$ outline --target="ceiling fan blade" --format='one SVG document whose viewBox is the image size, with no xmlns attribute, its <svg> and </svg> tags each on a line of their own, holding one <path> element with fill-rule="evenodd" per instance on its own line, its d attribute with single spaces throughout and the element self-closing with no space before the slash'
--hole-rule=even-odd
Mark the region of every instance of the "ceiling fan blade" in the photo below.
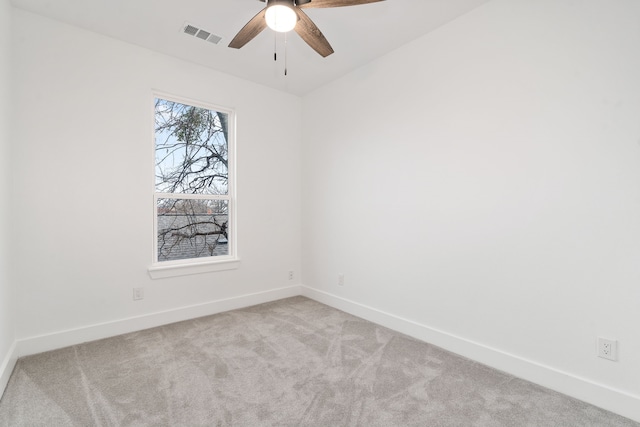
<svg viewBox="0 0 640 427">
<path fill-rule="evenodd" d="M 265 20 L 266 8 L 264 8 L 249 21 L 237 34 L 230 43 L 229 47 L 238 49 L 242 47 L 254 38 L 265 29 L 267 25 Z"/>
<path fill-rule="evenodd" d="M 335 52 L 322 33 L 309 17 L 304 12 L 297 7 L 295 11 L 299 18 L 299 20 L 294 29 L 299 36 L 312 48 L 323 57 L 326 57 Z"/>
<path fill-rule="evenodd" d="M 334 7 L 353 6 L 383 1 L 385 0 L 311 0 L 310 2 L 298 5 L 298 7 L 303 9 L 316 8 L 329 8 Z"/>
</svg>

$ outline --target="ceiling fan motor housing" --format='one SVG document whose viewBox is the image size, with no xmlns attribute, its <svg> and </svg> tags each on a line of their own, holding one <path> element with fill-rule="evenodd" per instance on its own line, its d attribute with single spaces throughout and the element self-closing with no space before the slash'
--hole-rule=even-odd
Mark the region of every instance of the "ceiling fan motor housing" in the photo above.
<svg viewBox="0 0 640 427">
<path fill-rule="evenodd" d="M 293 5 L 297 6 L 309 3 L 313 0 L 279 0 L 281 1 L 275 0 L 260 0 L 260 1 L 268 3 L 268 5 L 280 3 L 282 4 Z"/>
<path fill-rule="evenodd" d="M 295 5 L 295 1 L 293 0 L 266 0 L 267 6 L 267 8 L 271 6 L 278 5 L 282 5 L 290 7 L 294 7 Z"/>
</svg>

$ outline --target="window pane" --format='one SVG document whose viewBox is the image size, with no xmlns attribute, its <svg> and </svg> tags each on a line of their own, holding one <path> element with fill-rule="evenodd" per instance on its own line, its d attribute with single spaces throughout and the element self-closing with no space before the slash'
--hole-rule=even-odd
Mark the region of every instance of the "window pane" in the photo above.
<svg viewBox="0 0 640 427">
<path fill-rule="evenodd" d="M 156 165 L 155 176 L 156 192 L 173 193 L 227 195 L 228 191 L 228 114 L 163 99 L 155 99 L 155 147 Z"/>
<path fill-rule="evenodd" d="M 157 229 L 158 261 L 164 261 L 225 255 L 229 254 L 227 235 L 229 217 L 228 212 L 228 200 L 177 199 L 159 198 L 157 202 Z"/>
</svg>

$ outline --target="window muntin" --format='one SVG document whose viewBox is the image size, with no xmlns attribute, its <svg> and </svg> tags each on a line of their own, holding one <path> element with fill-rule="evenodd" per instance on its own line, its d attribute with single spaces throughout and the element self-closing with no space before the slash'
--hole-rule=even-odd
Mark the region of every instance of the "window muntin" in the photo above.
<svg viewBox="0 0 640 427">
<path fill-rule="evenodd" d="M 233 146 L 233 113 L 227 110 L 184 100 L 177 100 L 158 95 L 155 99 L 155 179 L 154 264 L 182 264 L 189 262 L 215 261 L 235 258 L 232 190 L 233 186 L 232 162 Z"/>
</svg>

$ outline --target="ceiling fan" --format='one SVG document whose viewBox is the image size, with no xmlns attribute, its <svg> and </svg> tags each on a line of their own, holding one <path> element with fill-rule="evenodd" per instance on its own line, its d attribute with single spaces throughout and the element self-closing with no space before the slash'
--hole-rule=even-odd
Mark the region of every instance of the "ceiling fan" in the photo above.
<svg viewBox="0 0 640 427">
<path fill-rule="evenodd" d="M 267 3 L 267 6 L 251 19 L 238 33 L 230 43 L 229 47 L 238 49 L 242 47 L 268 27 L 279 32 L 287 32 L 293 30 L 312 48 L 323 57 L 327 57 L 335 51 L 318 28 L 302 9 L 352 6 L 376 2 L 385 0 L 259 0 Z"/>
</svg>

